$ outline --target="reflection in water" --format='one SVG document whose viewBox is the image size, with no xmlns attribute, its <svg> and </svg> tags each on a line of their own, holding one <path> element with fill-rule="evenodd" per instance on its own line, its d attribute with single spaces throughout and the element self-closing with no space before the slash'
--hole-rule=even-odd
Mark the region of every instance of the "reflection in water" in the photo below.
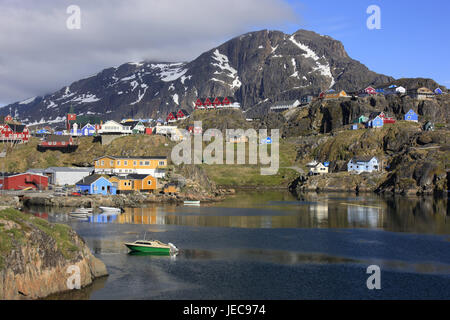
<svg viewBox="0 0 450 320">
<path fill-rule="evenodd" d="M 445 234 L 450 234 L 447 198 L 421 197 L 383 197 L 371 194 L 361 196 L 334 194 L 303 194 L 299 200 L 286 193 L 269 191 L 271 192 L 248 192 L 231 197 L 220 203 L 203 204 L 199 207 L 190 207 L 171 205 L 153 205 L 143 208 L 127 208 L 123 214 L 96 214 L 84 220 L 75 220 L 70 218 L 59 209 L 51 209 L 44 211 L 40 208 L 34 208 L 35 214 L 52 221 L 65 223 L 75 221 L 82 223 L 88 222 L 95 224 L 135 224 L 159 226 L 164 225 L 174 225 L 200 227 L 264 228 L 376 228 L 393 231 Z"/>
</svg>

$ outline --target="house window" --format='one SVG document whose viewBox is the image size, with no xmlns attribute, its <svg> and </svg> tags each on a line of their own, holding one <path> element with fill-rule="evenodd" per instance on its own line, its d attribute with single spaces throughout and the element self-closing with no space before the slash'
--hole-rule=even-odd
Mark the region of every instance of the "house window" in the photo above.
<svg viewBox="0 0 450 320">
<path fill-rule="evenodd" d="M 99 161 L 97 159 L 96 164 L 98 167 L 99 165 Z"/>
<path fill-rule="evenodd" d="M 145 166 L 149 166 L 150 164 L 150 162 L 149 161 L 145 161 Z"/>
<path fill-rule="evenodd" d="M 118 160 L 117 163 L 118 166 L 120 166 L 120 160 Z"/>
<path fill-rule="evenodd" d="M 140 161 L 139 164 L 141 166 L 143 166 L 143 161 Z"/>
<path fill-rule="evenodd" d="M 106 190 L 105 186 L 102 186 L 101 189 L 102 191 Z"/>
<path fill-rule="evenodd" d="M 128 165 L 128 161 L 124 161 L 124 166 L 127 166 Z"/>
<path fill-rule="evenodd" d="M 137 165 L 137 161 L 133 161 L 133 165 L 136 166 Z"/>
<path fill-rule="evenodd" d="M 102 166 L 104 166 L 104 160 L 102 160 L 101 163 Z"/>
<path fill-rule="evenodd" d="M 152 181 L 150 180 L 148 180 L 147 183 L 148 185 L 152 185 Z"/>
<path fill-rule="evenodd" d="M 164 166 L 165 165 L 165 161 L 159 161 L 159 166 Z"/>
<path fill-rule="evenodd" d="M 110 166 L 114 166 L 114 161 L 111 160 L 110 162 Z"/>
</svg>

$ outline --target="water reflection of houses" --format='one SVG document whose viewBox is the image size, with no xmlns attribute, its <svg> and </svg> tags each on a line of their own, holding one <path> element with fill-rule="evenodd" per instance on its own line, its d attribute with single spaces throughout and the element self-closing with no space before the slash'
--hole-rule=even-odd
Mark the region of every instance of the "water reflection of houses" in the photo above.
<svg viewBox="0 0 450 320">
<path fill-rule="evenodd" d="M 328 203 L 324 202 L 319 202 L 321 203 L 314 203 L 310 204 L 309 208 L 311 217 L 313 221 L 313 222 L 317 222 L 319 224 L 323 223 L 328 221 Z"/>
<path fill-rule="evenodd" d="M 161 225 L 165 224 L 165 216 L 163 213 L 161 208 L 155 207 L 149 207 L 145 208 L 133 208 L 127 209 L 125 213 L 119 216 L 117 222 L 121 224 L 145 224 L 154 225 L 158 224 Z"/>
<path fill-rule="evenodd" d="M 348 205 L 347 210 L 347 217 L 349 225 L 365 227 L 373 228 L 382 227 L 383 225 L 383 209 L 377 207 L 358 205 Z"/>
</svg>

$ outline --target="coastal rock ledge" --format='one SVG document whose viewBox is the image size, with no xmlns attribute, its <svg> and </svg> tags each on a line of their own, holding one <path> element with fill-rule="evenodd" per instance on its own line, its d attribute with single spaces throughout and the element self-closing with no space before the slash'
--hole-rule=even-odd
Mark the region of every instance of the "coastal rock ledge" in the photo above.
<svg viewBox="0 0 450 320">
<path fill-rule="evenodd" d="M 105 264 L 94 256 L 82 238 L 68 226 L 59 224 L 53 224 L 39 218 L 25 214 L 13 209 L 0 210 L 0 300 L 36 299 L 45 298 L 51 294 L 69 291 L 68 280 L 74 276 L 70 273 L 71 269 L 80 271 L 79 277 L 81 288 L 90 285 L 94 279 L 108 275 Z"/>
</svg>

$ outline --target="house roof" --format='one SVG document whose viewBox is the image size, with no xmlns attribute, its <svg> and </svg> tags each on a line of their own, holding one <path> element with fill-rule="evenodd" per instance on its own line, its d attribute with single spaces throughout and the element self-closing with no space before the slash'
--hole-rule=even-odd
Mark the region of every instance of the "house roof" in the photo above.
<svg viewBox="0 0 450 320">
<path fill-rule="evenodd" d="M 185 116 L 189 115 L 189 112 L 187 110 L 183 109 L 179 109 L 178 112 L 181 111 Z"/>
<path fill-rule="evenodd" d="M 87 172 L 89 173 L 94 171 L 94 167 L 50 167 L 44 170 L 46 173 L 49 172 Z"/>
<path fill-rule="evenodd" d="M 355 162 L 367 162 L 371 161 L 374 157 L 375 156 L 361 156 L 353 158 L 352 157 L 352 161 Z"/>
<path fill-rule="evenodd" d="M 103 177 L 103 176 L 96 174 L 92 174 L 94 175 L 91 175 L 82 179 L 75 184 L 77 185 L 90 185 L 99 179 Z"/>
<path fill-rule="evenodd" d="M 135 156 L 137 157 L 129 156 L 112 156 L 104 155 L 106 156 L 99 157 L 93 160 L 95 161 L 103 158 L 120 159 L 134 159 L 151 160 L 153 159 L 158 160 L 165 160 L 168 158 L 165 156 Z"/>
<path fill-rule="evenodd" d="M 293 105 L 299 100 L 297 99 L 293 99 L 295 100 L 279 101 L 274 104 L 274 106 L 278 106 Z"/>
<path fill-rule="evenodd" d="M 25 125 L 21 125 L 8 123 L 9 124 L 7 124 L 10 129 L 14 132 L 22 132 L 24 131 L 26 127 Z"/>
<path fill-rule="evenodd" d="M 47 136 L 46 141 L 64 142 L 69 142 L 71 138 L 71 136 L 67 135 L 56 135 L 52 134 Z"/>
</svg>

